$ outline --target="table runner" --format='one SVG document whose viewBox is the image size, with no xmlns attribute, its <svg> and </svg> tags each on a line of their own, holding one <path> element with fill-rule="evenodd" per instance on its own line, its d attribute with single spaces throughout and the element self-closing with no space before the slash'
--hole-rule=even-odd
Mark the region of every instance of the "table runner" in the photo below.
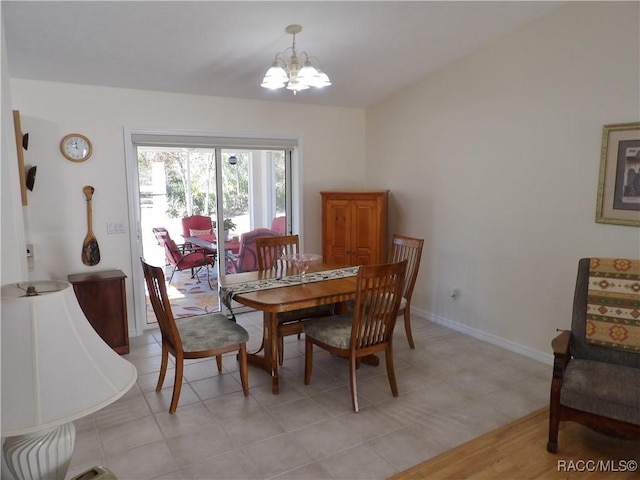
<svg viewBox="0 0 640 480">
<path fill-rule="evenodd" d="M 322 281 L 357 276 L 359 266 L 350 267 L 307 273 L 303 283 L 300 274 L 261 280 L 257 280 L 220 287 L 220 297 L 223 304 L 229 311 L 234 321 L 236 320 L 231 307 L 231 302 L 235 296 L 239 294 L 288 286 L 292 286 Z"/>
</svg>

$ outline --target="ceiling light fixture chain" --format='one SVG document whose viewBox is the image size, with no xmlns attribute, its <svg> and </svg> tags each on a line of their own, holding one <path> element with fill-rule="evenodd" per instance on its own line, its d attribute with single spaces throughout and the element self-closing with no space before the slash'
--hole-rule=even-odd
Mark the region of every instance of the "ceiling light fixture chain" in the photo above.
<svg viewBox="0 0 640 480">
<path fill-rule="evenodd" d="M 311 87 L 320 88 L 331 85 L 329 77 L 319 67 L 319 63 L 316 57 L 312 57 L 305 52 L 300 52 L 304 59 L 304 63 L 300 67 L 300 62 L 296 48 L 296 34 L 300 33 L 303 28 L 299 25 L 294 24 L 286 27 L 285 31 L 293 36 L 292 45 L 282 52 L 278 52 L 275 57 L 273 64 L 266 73 L 263 79 L 261 86 L 268 89 L 274 90 L 286 87 L 288 89 L 293 91 L 294 95 L 299 91 L 307 89 Z M 315 59 L 318 66 L 314 66 L 311 61 L 311 58 Z"/>
</svg>

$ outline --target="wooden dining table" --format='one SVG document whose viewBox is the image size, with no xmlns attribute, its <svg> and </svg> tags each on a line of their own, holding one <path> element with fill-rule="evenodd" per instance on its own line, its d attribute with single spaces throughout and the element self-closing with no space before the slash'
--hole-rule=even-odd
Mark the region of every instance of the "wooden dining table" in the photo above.
<svg viewBox="0 0 640 480">
<path fill-rule="evenodd" d="M 279 392 L 277 341 L 278 313 L 298 310 L 304 308 L 332 304 L 337 304 L 340 310 L 346 301 L 354 299 L 356 295 L 356 276 L 348 276 L 279 287 L 238 293 L 233 295 L 233 301 L 263 312 L 263 340 L 261 348 L 256 352 L 247 354 L 249 363 L 262 367 L 272 375 L 272 390 L 275 395 Z M 280 279 L 297 273 L 294 268 L 284 269 L 275 269 L 226 275 L 222 281 L 221 286 L 222 291 L 229 289 L 233 290 L 235 285 L 261 280 Z M 315 264 L 310 266 L 308 273 L 329 271 L 341 268 L 340 266 L 325 264 Z"/>
</svg>

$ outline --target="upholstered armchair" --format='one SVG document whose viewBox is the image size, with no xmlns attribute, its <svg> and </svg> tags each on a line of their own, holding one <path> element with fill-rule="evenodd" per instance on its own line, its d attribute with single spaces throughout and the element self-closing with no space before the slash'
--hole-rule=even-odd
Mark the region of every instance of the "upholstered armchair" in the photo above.
<svg viewBox="0 0 640 480">
<path fill-rule="evenodd" d="M 283 236 L 287 235 L 286 228 L 286 216 L 282 216 L 278 217 L 275 217 L 272 221 L 271 230 L 278 231 L 279 235 Z"/>
<path fill-rule="evenodd" d="M 240 245 L 237 256 L 231 253 L 227 253 L 227 273 L 240 273 L 258 270 L 258 263 L 256 239 L 262 237 L 275 237 L 280 235 L 277 231 L 264 228 L 258 228 L 242 234 L 240 238 Z"/>
<path fill-rule="evenodd" d="M 554 364 L 550 400 L 549 434 L 547 451 L 557 453 L 559 425 L 561 421 L 574 421 L 604 433 L 627 438 L 640 438 L 640 260 L 593 258 L 584 258 L 579 261 L 574 300 L 571 330 L 563 332 L 553 340 Z"/>
</svg>

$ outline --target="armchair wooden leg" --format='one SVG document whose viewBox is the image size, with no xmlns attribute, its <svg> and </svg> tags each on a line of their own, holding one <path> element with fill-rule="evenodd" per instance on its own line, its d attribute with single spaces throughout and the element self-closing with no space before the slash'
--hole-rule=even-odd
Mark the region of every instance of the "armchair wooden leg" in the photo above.
<svg viewBox="0 0 640 480">
<path fill-rule="evenodd" d="M 222 355 L 216 355 L 216 362 L 218 370 L 218 372 L 222 372 Z"/>
<path fill-rule="evenodd" d="M 284 365 L 283 364 L 284 356 L 284 340 L 282 336 L 280 336 L 278 340 L 278 361 L 280 366 Z"/>
<path fill-rule="evenodd" d="M 549 419 L 549 433 L 548 440 L 546 448 L 548 452 L 553 453 L 557 453 L 558 443 L 559 425 L 560 421 L 559 414 L 559 408 L 557 404 L 552 400 L 550 404 Z"/>
</svg>

